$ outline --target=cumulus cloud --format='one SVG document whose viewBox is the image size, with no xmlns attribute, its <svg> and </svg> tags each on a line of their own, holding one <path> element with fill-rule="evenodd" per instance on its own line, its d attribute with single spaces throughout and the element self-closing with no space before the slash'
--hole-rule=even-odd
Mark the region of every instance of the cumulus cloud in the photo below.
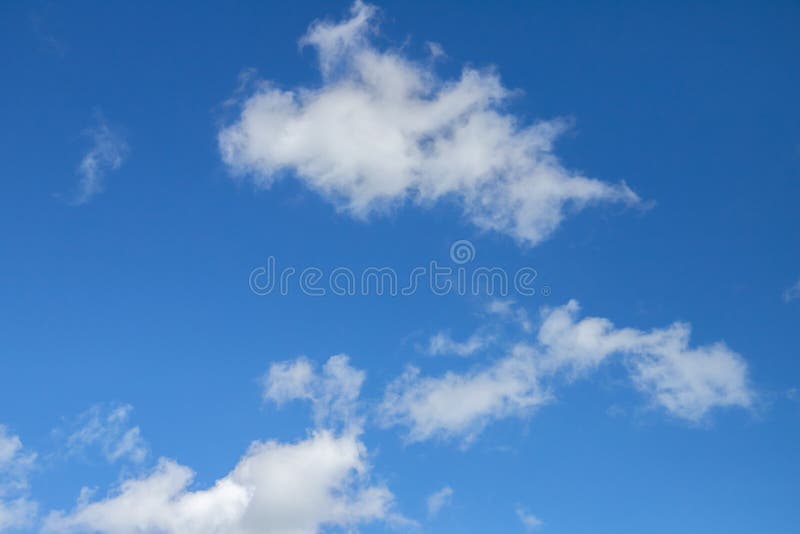
<svg viewBox="0 0 800 534">
<path fill-rule="evenodd" d="M 172 460 L 162 458 L 147 476 L 127 480 L 104 498 L 91 502 L 85 489 L 74 510 L 53 512 L 44 521 L 43 532 L 64 533 L 96 532 L 106 534 L 312 534 L 333 526 L 353 531 L 360 525 L 376 521 L 392 524 L 408 522 L 393 511 L 394 497 L 385 485 L 372 483 L 368 451 L 360 438 L 361 423 L 355 411 L 364 373 L 350 366 L 347 356 L 337 355 L 330 358 L 318 373 L 310 361 L 304 358 L 273 364 L 263 381 L 265 399 L 279 403 L 301 398 L 312 402 L 316 427 L 305 439 L 293 442 L 261 441 L 253 443 L 232 471 L 205 490 L 193 486 L 194 471 Z M 338 432 L 329 427 L 343 423 L 344 430 Z"/>
<path fill-rule="evenodd" d="M 559 119 L 527 123 L 506 109 L 513 92 L 504 87 L 495 71 L 464 68 L 457 79 L 443 80 L 436 73 L 431 62 L 415 62 L 398 50 L 380 50 L 370 40 L 377 32 L 374 7 L 359 1 L 352 5 L 350 18 L 341 22 L 315 21 L 299 42 L 316 50 L 322 82 L 319 86 L 285 90 L 270 82 L 260 82 L 242 101 L 238 118 L 219 132 L 218 141 L 223 160 L 236 173 L 250 176 L 257 187 L 267 187 L 288 171 L 344 211 L 361 219 L 407 202 L 427 206 L 445 198 L 458 201 L 467 219 L 480 228 L 506 233 L 522 243 L 534 245 L 549 236 L 569 212 L 599 202 L 638 203 L 638 198 L 625 184 L 611 184 L 587 177 L 565 167 L 553 152 L 554 143 L 567 127 L 567 122 Z M 434 55 L 442 48 L 431 48 Z"/>
<path fill-rule="evenodd" d="M 137 463 L 142 462 L 148 455 L 148 446 L 141 434 L 140 427 L 130 424 L 130 416 L 133 410 L 132 406 L 125 404 L 111 404 L 109 405 L 95 405 L 77 417 L 70 425 L 69 434 L 66 439 L 67 453 L 71 455 L 81 454 L 90 448 L 98 448 L 106 459 L 110 462 L 125 460 Z"/>
<path fill-rule="evenodd" d="M 557 377 L 566 376 L 571 380 L 588 376 L 613 356 L 620 356 L 634 387 L 646 395 L 650 402 L 675 417 L 691 422 L 700 422 L 714 409 L 728 407 L 751 408 L 755 396 L 749 385 L 747 366 L 742 357 L 721 342 L 699 347 L 690 346 L 690 326 L 683 323 L 675 323 L 665 328 L 643 331 L 632 328 L 617 328 L 608 319 L 595 317 L 579 318 L 579 304 L 572 300 L 564 306 L 544 309 L 536 338 L 512 346 L 507 355 L 489 364 L 461 373 L 450 371 L 441 376 L 423 376 L 418 368 L 412 367 L 387 387 L 379 411 L 383 425 L 406 427 L 408 439 L 413 442 L 431 439 L 459 439 L 467 446 L 490 422 L 509 417 L 525 417 L 554 398 L 554 391 L 561 381 Z M 507 316 L 515 317 L 514 307 L 509 307 Z"/>
<path fill-rule="evenodd" d="M 535 360 L 529 352 L 517 351 L 511 355 L 496 362 L 488 367 L 476 369 L 462 374 L 449 372 L 439 377 L 423 377 L 417 368 L 409 367 L 403 375 L 388 386 L 379 409 L 381 420 L 387 426 L 400 425 L 408 428 L 408 440 L 414 442 L 435 438 L 442 439 L 460 438 L 466 446 L 493 420 L 511 416 L 524 416 L 550 400 L 550 395 L 540 386 Z"/>
<path fill-rule="evenodd" d="M 526 530 L 530 531 L 542 526 L 543 522 L 539 518 L 534 515 L 530 513 L 521 506 L 517 506 L 515 510 L 518 518 Z"/>
<path fill-rule="evenodd" d="M 37 504 L 31 500 L 28 494 L 28 474 L 33 467 L 36 458 L 36 454 L 25 451 L 21 439 L 16 435 L 11 433 L 4 425 L 0 425 L 0 532 L 28 527 L 33 523 L 37 512 Z"/>
<path fill-rule="evenodd" d="M 477 334 L 472 335 L 464 341 L 455 341 L 448 332 L 439 332 L 430 338 L 426 351 L 429 354 L 434 356 L 445 355 L 455 355 L 465 357 L 470 356 L 486 347 L 489 343 L 490 339 L 484 336 Z"/>
<path fill-rule="evenodd" d="M 454 491 L 448 486 L 446 486 L 430 495 L 427 500 L 427 508 L 429 516 L 433 517 L 438 514 L 441 509 L 451 503 Z"/>
<path fill-rule="evenodd" d="M 741 356 L 720 342 L 705 346 L 691 347 L 689 343 L 692 328 L 686 323 L 675 323 L 666 328 L 652 330 L 647 332 L 631 328 L 616 328 L 608 319 L 591 317 L 578 320 L 579 304 L 574 300 L 561 307 L 546 311 L 537 337 L 545 355 L 542 367 L 549 370 L 566 368 L 574 372 L 581 373 L 594 368 L 613 354 L 623 354 L 634 384 L 654 402 L 676 417 L 695 422 L 700 421 L 714 408 L 736 406 L 749 409 L 754 401 L 754 395 L 748 384 L 747 365 Z"/>
<path fill-rule="evenodd" d="M 783 294 L 783 298 L 784 302 L 790 302 L 796 300 L 800 300 L 800 279 L 795 284 L 785 290 Z"/>
<path fill-rule="evenodd" d="M 127 480 L 107 498 L 92 502 L 80 502 L 72 513 L 56 512 L 49 515 L 44 522 L 44 532 L 100 532 L 106 534 L 227 534 L 316 533 L 324 526 L 354 527 L 359 524 L 388 518 L 394 496 L 385 486 L 368 484 L 369 467 L 365 446 L 353 435 L 336 436 L 328 431 L 317 431 L 307 439 L 293 443 L 282 443 L 271 441 L 254 443 L 232 471 L 209 488 L 202 490 L 189 489 L 194 475 L 192 470 L 171 460 L 162 459 L 154 470 L 143 478 Z"/>
<path fill-rule="evenodd" d="M 272 364 L 268 372 L 263 379 L 263 399 L 279 404 L 296 399 L 311 401 L 315 421 L 316 426 L 335 426 L 339 424 L 352 429 L 360 428 L 362 421 L 357 413 L 360 391 L 365 378 L 365 373 L 350 366 L 348 355 L 340 354 L 329 358 L 318 374 L 309 360 L 304 358 Z"/>
<path fill-rule="evenodd" d="M 81 160 L 77 171 L 80 176 L 77 193 L 73 202 L 76 206 L 87 203 L 96 195 L 103 191 L 105 178 L 109 172 L 119 169 L 123 163 L 129 151 L 128 144 L 118 131 L 112 129 L 101 114 L 97 113 L 95 119 L 95 125 L 86 132 L 90 137 L 92 141 L 91 147 Z"/>
</svg>

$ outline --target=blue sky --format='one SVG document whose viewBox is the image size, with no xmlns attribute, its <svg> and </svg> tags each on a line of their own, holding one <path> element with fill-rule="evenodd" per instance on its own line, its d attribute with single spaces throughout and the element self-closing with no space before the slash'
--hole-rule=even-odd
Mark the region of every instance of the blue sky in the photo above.
<svg viewBox="0 0 800 534">
<path fill-rule="evenodd" d="M 0 214 L 0 532 L 241 533 L 357 531 L 609 533 L 793 532 L 798 522 L 800 466 L 798 324 L 800 317 L 800 68 L 800 7 L 791 2 L 674 3 L 651 7 L 632 2 L 358 3 L 18 3 L 0 6 L 1 110 Z M 424 282 L 411 294 L 333 293 L 330 274 L 340 267 L 360 283 L 369 268 L 390 268 L 400 281 L 432 263 L 471 275 L 492 266 L 510 281 L 509 294 L 455 290 L 438 295 Z M 271 257 L 278 271 L 296 269 L 286 291 L 258 292 Z M 528 295 L 511 278 L 522 270 L 535 271 Z M 309 296 L 308 284 L 325 289 L 325 296 Z M 321 279 L 298 279 L 310 267 Z"/>
</svg>

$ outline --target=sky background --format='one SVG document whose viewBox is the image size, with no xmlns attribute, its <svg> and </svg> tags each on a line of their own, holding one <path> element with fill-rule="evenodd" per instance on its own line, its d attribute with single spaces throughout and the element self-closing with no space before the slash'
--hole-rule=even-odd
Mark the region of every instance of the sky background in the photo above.
<svg viewBox="0 0 800 534">
<path fill-rule="evenodd" d="M 719 409 L 697 424 L 653 408 L 627 383 L 620 365 L 606 365 L 588 379 L 561 384 L 553 402 L 531 414 L 492 421 L 467 448 L 456 439 L 406 443 L 401 430 L 368 423 L 364 435 L 373 479 L 385 483 L 395 496 L 395 510 L 425 532 L 525 532 L 517 508 L 542 520 L 536 531 L 551 533 L 792 533 L 800 520 L 800 362 L 800 303 L 789 289 L 800 280 L 800 31 L 800 6 L 794 2 L 738 2 L 644 6 L 637 2 L 382 2 L 377 48 L 401 48 L 405 57 L 426 62 L 428 41 L 439 43 L 446 54 L 434 67 L 443 79 L 457 77 L 465 65 L 495 69 L 505 87 L 518 91 L 505 108 L 524 123 L 567 116 L 573 125 L 555 144 L 562 165 L 610 183 L 624 182 L 646 202 L 636 207 L 605 203 L 570 215 L 548 239 L 531 248 L 500 232 L 477 229 L 453 202 L 401 206 L 363 221 L 343 213 L 289 173 L 265 190 L 232 175 L 220 156 L 216 137 L 237 115 L 228 105 L 246 68 L 285 89 L 321 85 L 315 50 L 297 44 L 314 19 L 347 17 L 349 3 L 86 2 L 74 3 L 5 2 L 0 8 L 0 117 L 0 303 L 0 422 L 38 456 L 26 479 L 41 512 L 72 509 L 83 485 L 103 496 L 123 479 L 147 473 L 161 456 L 194 469 L 196 490 L 228 474 L 253 440 L 302 440 L 312 426 L 308 405 L 264 403 L 260 381 L 272 363 L 304 356 L 319 365 L 340 352 L 367 375 L 362 392 L 366 412 L 410 362 L 432 375 L 478 367 L 498 356 L 433 358 L 419 347 L 440 330 L 462 340 L 488 324 L 487 298 L 419 293 L 411 297 L 255 295 L 248 288 L 248 274 L 272 255 L 281 266 L 390 266 L 404 273 L 431 260 L 448 261 L 451 242 L 468 238 L 476 248 L 475 264 L 535 268 L 551 294 L 516 299 L 535 321 L 541 306 L 561 306 L 574 297 L 587 315 L 609 318 L 616 325 L 648 330 L 681 321 L 692 324 L 692 346 L 722 341 L 745 359 L 756 400 L 753 409 Z M 148 452 L 144 461 L 109 461 L 98 442 L 71 453 L 66 437 L 93 406 L 109 409 L 130 404 L 129 425 L 139 427 Z M 105 175 L 104 190 L 76 206 L 80 163 L 94 144 L 86 130 L 107 124 L 128 146 L 123 162 Z M 453 489 L 452 501 L 435 515 L 425 509 L 428 496 L 445 486 Z M 383 521 L 360 526 L 365 533 L 386 531 Z"/>
</svg>

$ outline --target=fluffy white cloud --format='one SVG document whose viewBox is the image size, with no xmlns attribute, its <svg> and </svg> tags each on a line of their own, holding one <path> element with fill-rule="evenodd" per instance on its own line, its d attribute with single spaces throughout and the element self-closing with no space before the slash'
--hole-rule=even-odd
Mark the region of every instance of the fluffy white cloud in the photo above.
<svg viewBox="0 0 800 534">
<path fill-rule="evenodd" d="M 525 529 L 530 531 L 542 526 L 543 522 L 539 518 L 525 510 L 522 506 L 517 506 L 515 510 L 518 518 L 525 528 Z"/>
<path fill-rule="evenodd" d="M 462 374 L 451 372 L 439 377 L 421 377 L 419 369 L 411 367 L 399 378 L 388 386 L 379 410 L 382 423 L 388 426 L 399 425 L 408 427 L 408 439 L 413 442 L 434 438 L 461 438 L 465 445 L 469 444 L 486 425 L 496 419 L 512 416 L 523 416 L 550 400 L 550 395 L 540 386 L 534 357 L 530 352 L 519 350 L 487 367 Z"/>
<path fill-rule="evenodd" d="M 107 497 L 92 502 L 84 494 L 74 511 L 51 513 L 44 522 L 44 532 L 97 532 L 105 534 L 294 534 L 315 533 L 327 527 L 336 526 L 351 530 L 362 524 L 378 520 L 390 523 L 402 523 L 408 521 L 392 512 L 394 497 L 384 485 L 371 483 L 368 451 L 360 439 L 361 419 L 355 411 L 365 373 L 350 366 L 347 355 L 334 355 L 323 365 L 319 373 L 306 358 L 272 364 L 263 381 L 265 399 L 279 404 L 296 398 L 312 401 L 316 429 L 305 439 L 290 444 L 273 441 L 255 442 L 231 472 L 207 489 L 192 489 L 194 471 L 171 460 L 161 459 L 157 467 L 145 477 L 125 481 Z M 338 433 L 330 428 L 340 424 L 345 429 Z"/>
<path fill-rule="evenodd" d="M 613 354 L 623 354 L 634 384 L 657 404 L 676 417 L 696 422 L 702 419 L 714 408 L 735 406 L 749 408 L 754 403 L 754 395 L 748 384 L 747 367 L 742 357 L 721 342 L 706 346 L 689 347 L 691 327 L 684 323 L 675 323 L 666 328 L 646 332 L 630 328 L 617 329 L 608 319 L 591 317 L 578 320 L 579 305 L 574 300 L 564 306 L 546 311 L 537 337 L 543 353 L 542 366 L 546 370 L 567 369 L 574 373 L 582 373 L 592 369 Z"/>
<path fill-rule="evenodd" d="M 608 319 L 592 317 L 576 320 L 580 308 L 577 301 L 572 300 L 564 306 L 544 309 L 542 313 L 542 321 L 539 328 L 537 338 L 539 344 L 544 350 L 541 366 L 549 371 L 566 369 L 575 374 L 592 370 L 609 356 L 634 343 L 640 332 L 633 329 L 616 329 Z"/>
<path fill-rule="evenodd" d="M 316 373 L 313 364 L 305 358 L 271 364 L 268 372 L 263 379 L 263 398 L 278 404 L 297 399 L 307 400 L 312 403 L 315 425 L 320 426 L 333 426 L 340 424 L 352 430 L 360 428 L 362 421 L 357 412 L 360 391 L 365 378 L 365 373 L 350 366 L 348 356 L 340 354 L 332 356 L 323 366 L 321 373 Z"/>
<path fill-rule="evenodd" d="M 631 349 L 635 357 L 628 360 L 632 370 L 632 378 L 639 389 L 649 395 L 653 402 L 661 406 L 674 416 L 691 421 L 701 421 L 713 409 L 723 407 L 735 407 L 750 408 L 754 401 L 754 394 L 748 385 L 747 366 L 743 358 L 721 342 L 695 348 L 689 348 L 690 327 L 685 324 L 677 324 L 666 330 L 652 332 L 649 336 L 656 336 L 655 340 L 646 340 L 643 346 Z"/>
<path fill-rule="evenodd" d="M 593 317 L 578 319 L 579 305 L 575 300 L 563 306 L 544 310 L 535 341 L 515 344 L 508 355 L 487 366 L 475 368 L 465 373 L 448 372 L 440 377 L 425 377 L 413 366 L 387 387 L 379 412 L 382 423 L 387 426 L 397 425 L 407 427 L 409 441 L 461 438 L 466 446 L 492 421 L 509 417 L 523 417 L 550 401 L 559 376 L 566 375 L 573 379 L 587 376 L 614 355 L 621 356 L 634 386 L 646 395 L 651 402 L 676 417 L 692 422 L 702 421 L 714 408 L 731 407 L 750 408 L 755 396 L 748 383 L 747 365 L 742 358 L 722 343 L 693 347 L 689 346 L 690 327 L 682 323 L 646 332 L 631 328 L 616 328 L 608 319 Z M 513 304 L 503 305 L 502 315 L 517 321 L 519 314 Z"/>
<path fill-rule="evenodd" d="M 28 473 L 33 467 L 36 458 L 35 454 L 26 452 L 19 437 L 13 434 L 4 426 L 0 424 L 0 532 L 27 527 L 32 524 L 37 512 L 37 504 L 28 497 L 28 486 L 27 477 Z"/>
<path fill-rule="evenodd" d="M 448 332 L 439 332 L 430 338 L 426 350 L 428 354 L 436 356 L 441 355 L 455 355 L 465 357 L 470 356 L 486 347 L 489 343 L 490 339 L 484 336 L 477 334 L 472 335 L 464 341 L 455 341 Z"/>
<path fill-rule="evenodd" d="M 72 423 L 70 432 L 66 440 L 67 453 L 71 455 L 82 454 L 87 448 L 98 447 L 106 459 L 110 462 L 121 460 L 128 460 L 134 462 L 142 462 L 148 454 L 148 446 L 143 438 L 139 427 L 131 425 L 129 421 L 133 408 L 126 404 L 113 404 L 109 405 L 95 405 L 83 413 Z"/>
<path fill-rule="evenodd" d="M 446 486 L 430 495 L 427 500 L 427 508 L 429 516 L 436 516 L 440 510 L 451 503 L 454 491 L 448 486 Z"/>
<path fill-rule="evenodd" d="M 293 534 L 316 533 L 324 526 L 350 527 L 375 520 L 389 519 L 393 496 L 385 486 L 368 484 L 369 466 L 365 447 L 354 434 L 337 436 L 321 429 L 305 440 L 294 443 L 256 442 L 230 473 L 206 490 L 189 490 L 194 475 L 191 469 L 163 458 L 153 472 L 142 478 L 124 481 L 118 490 L 106 498 L 95 502 L 84 500 L 70 513 L 57 512 L 49 515 L 44 522 L 44 532 L 98 532 L 106 534 Z"/>
<path fill-rule="evenodd" d="M 288 401 L 299 399 L 311 399 L 311 393 L 312 383 L 316 381 L 313 364 L 305 358 L 299 358 L 295 360 L 273 363 L 268 372 L 263 378 L 263 398 L 274 402 L 280 405 Z"/>
<path fill-rule="evenodd" d="M 97 112 L 96 117 L 96 124 L 86 132 L 91 137 L 92 145 L 79 164 L 78 171 L 80 178 L 74 204 L 79 205 L 87 203 L 90 199 L 102 191 L 104 187 L 105 176 L 111 171 L 119 169 L 127 156 L 129 149 L 128 145 L 120 133 L 112 130 L 102 115 Z"/>
<path fill-rule="evenodd" d="M 553 143 L 566 128 L 565 120 L 550 120 L 528 124 L 505 109 L 512 94 L 493 71 L 464 68 L 459 79 L 440 80 L 430 63 L 416 63 L 397 51 L 377 49 L 369 40 L 376 31 L 374 7 L 357 1 L 351 9 L 351 17 L 341 23 L 315 22 L 300 42 L 316 49 L 323 82 L 320 87 L 285 90 L 265 81 L 243 100 L 237 120 L 220 131 L 218 139 L 222 157 L 235 173 L 250 175 L 257 186 L 267 187 L 287 170 L 341 209 L 361 218 L 408 201 L 427 206 L 445 197 L 459 201 L 467 218 L 480 227 L 506 233 L 531 246 L 546 238 L 561 223 L 567 209 L 576 210 L 594 202 L 638 202 L 638 197 L 623 184 L 604 183 L 565 168 L 553 152 Z"/>
</svg>

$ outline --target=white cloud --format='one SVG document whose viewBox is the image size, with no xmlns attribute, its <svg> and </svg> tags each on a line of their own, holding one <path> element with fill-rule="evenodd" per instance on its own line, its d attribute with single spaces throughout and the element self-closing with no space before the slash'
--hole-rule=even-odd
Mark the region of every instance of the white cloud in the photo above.
<svg viewBox="0 0 800 534">
<path fill-rule="evenodd" d="M 0 424 L 0 469 L 10 464 L 17 456 L 22 448 L 22 442 L 18 436 L 10 434 L 6 427 Z"/>
<path fill-rule="evenodd" d="M 73 202 L 77 205 L 85 204 L 93 197 L 103 191 L 105 178 L 109 172 L 119 169 L 127 156 L 129 149 L 126 142 L 119 132 L 113 131 L 102 115 L 98 113 L 96 117 L 96 124 L 86 132 L 91 137 L 92 145 L 79 164 L 78 171 L 80 179 L 76 196 Z"/>
<path fill-rule="evenodd" d="M 794 285 L 786 289 L 783 294 L 783 298 L 784 302 L 790 302 L 794 300 L 800 300 L 800 279 Z"/>
<path fill-rule="evenodd" d="M 439 377 L 421 377 L 418 368 L 411 367 L 399 378 L 388 386 L 379 410 L 382 423 L 387 426 L 400 425 L 408 427 L 408 439 L 413 442 L 436 438 L 446 439 L 461 438 L 466 446 L 493 420 L 511 416 L 525 416 L 548 401 L 551 397 L 539 384 L 534 358 L 529 352 L 515 351 L 510 355 L 485 368 L 461 374 L 449 372 Z"/>
<path fill-rule="evenodd" d="M 690 331 L 688 324 L 677 324 L 670 328 L 648 334 L 660 337 L 653 346 L 646 344 L 636 356 L 629 361 L 632 368 L 632 377 L 636 386 L 650 397 L 654 403 L 664 408 L 674 416 L 691 421 L 700 421 L 713 409 L 723 407 L 735 407 L 750 408 L 754 401 L 754 395 L 748 385 L 747 366 L 742 358 L 722 343 L 694 348 L 688 346 Z"/>
<path fill-rule="evenodd" d="M 515 511 L 516 511 L 517 516 L 527 531 L 528 530 L 533 530 L 538 528 L 542 526 L 543 522 L 538 518 L 524 509 L 523 507 L 517 506 Z"/>
<path fill-rule="evenodd" d="M 427 353 L 434 356 L 443 355 L 455 355 L 465 357 L 470 356 L 486 347 L 491 342 L 489 338 L 476 334 L 472 335 L 464 341 L 456 341 L 446 332 L 439 332 L 430 338 L 426 349 Z"/>
<path fill-rule="evenodd" d="M 299 399 L 311 399 L 311 390 L 312 384 L 315 380 L 313 364 L 305 358 L 298 358 L 297 360 L 280 362 L 272 364 L 267 374 L 263 379 L 263 396 L 265 400 L 270 400 L 280 405 L 288 401 Z"/>
<path fill-rule="evenodd" d="M 32 524 L 35 518 L 37 511 L 37 507 L 36 503 L 23 497 L 6 501 L 0 498 L 0 532 L 10 531 L 26 527 Z"/>
<path fill-rule="evenodd" d="M 542 367 L 548 370 L 567 369 L 573 373 L 583 373 L 594 368 L 612 354 L 623 354 L 635 386 L 647 395 L 655 404 L 664 408 L 674 416 L 694 422 L 700 421 L 714 408 L 736 406 L 749 409 L 755 400 L 748 383 L 747 366 L 741 356 L 720 342 L 698 347 L 689 347 L 691 327 L 684 323 L 675 323 L 666 328 L 646 332 L 630 328 L 617 329 L 608 319 L 592 317 L 577 320 L 579 305 L 575 300 L 565 305 L 545 312 L 538 339 L 544 353 Z"/>
<path fill-rule="evenodd" d="M 465 373 L 448 372 L 440 377 L 423 377 L 418 368 L 411 367 L 387 387 L 378 413 L 384 426 L 402 426 L 408 429 L 407 438 L 412 442 L 433 439 L 460 439 L 466 447 L 490 422 L 509 417 L 525 417 L 552 399 L 552 392 L 559 383 L 558 377 L 565 374 L 572 379 L 586 377 L 614 355 L 619 355 L 628 371 L 633 385 L 655 405 L 677 418 L 692 422 L 700 422 L 714 409 L 726 407 L 750 408 L 754 403 L 755 396 L 748 383 L 747 366 L 742 357 L 722 343 L 693 347 L 689 346 L 690 326 L 680 323 L 646 332 L 631 328 L 617 328 L 607 319 L 595 317 L 578 319 L 579 304 L 571 300 L 565 306 L 545 309 L 535 341 L 513 345 L 508 355 L 487 366 L 475 368 Z M 518 320 L 516 308 L 510 304 L 501 306 L 502 315 Z"/>
<path fill-rule="evenodd" d="M 407 520 L 393 512 L 394 498 L 387 486 L 370 482 L 371 467 L 366 447 L 360 439 L 361 423 L 356 408 L 364 373 L 350 366 L 346 355 L 334 355 L 324 364 L 320 372 L 305 358 L 273 364 L 263 381 L 265 399 L 279 404 L 296 398 L 312 401 L 316 427 L 306 439 L 289 443 L 270 441 L 253 443 L 232 471 L 207 489 L 194 489 L 194 472 L 172 460 L 162 458 L 154 470 L 142 478 L 127 480 L 105 498 L 91 502 L 84 491 L 73 512 L 52 512 L 45 520 L 44 531 L 58 533 L 91 532 L 110 534 L 311 534 L 329 527 L 340 527 L 353 532 L 359 525 L 377 521 L 393 524 L 409 524 Z M 345 428 L 340 434 L 328 427 L 341 423 Z"/>
<path fill-rule="evenodd" d="M 591 317 L 576 321 L 580 307 L 577 301 L 572 300 L 564 306 L 545 309 L 542 314 L 542 322 L 538 331 L 537 339 L 540 346 L 544 348 L 543 367 L 551 371 L 567 368 L 575 374 L 593 370 L 610 355 L 627 346 L 631 346 L 640 333 L 635 329 L 616 329 L 608 319 Z"/>
<path fill-rule="evenodd" d="M 361 427 L 361 418 L 357 415 L 358 399 L 365 377 L 365 373 L 350 366 L 348 356 L 343 354 L 331 356 L 323 366 L 321 373 L 317 374 L 312 363 L 305 358 L 272 364 L 263 381 L 263 398 L 280 404 L 295 399 L 308 400 L 312 403 L 315 425 L 333 427 L 340 423 L 353 430 Z"/>
<path fill-rule="evenodd" d="M 28 497 L 28 474 L 33 467 L 37 455 L 25 451 L 22 442 L 18 436 L 11 433 L 4 425 L 0 425 L 0 532 L 28 527 L 33 523 L 37 512 L 37 504 Z"/>
<path fill-rule="evenodd" d="M 433 63 L 414 62 L 397 50 L 378 50 L 369 38 L 377 32 L 374 7 L 357 1 L 351 8 L 351 18 L 340 23 L 313 22 L 300 44 L 315 47 L 322 79 L 321 87 L 284 90 L 269 82 L 261 82 L 242 103 L 238 120 L 219 131 L 219 146 L 223 159 L 235 173 L 249 175 L 258 187 L 268 187 L 287 170 L 343 210 L 361 219 L 408 201 L 426 206 L 447 197 L 459 201 L 467 218 L 480 228 L 503 232 L 528 245 L 535 245 L 555 230 L 567 213 L 598 202 L 638 203 L 638 197 L 623 184 L 611 184 L 591 179 L 564 167 L 553 152 L 553 144 L 568 124 L 558 119 L 529 124 L 506 110 L 511 94 L 493 71 L 464 68 L 459 79 L 441 80 L 433 70 Z"/>
<path fill-rule="evenodd" d="M 440 510 L 451 503 L 454 491 L 448 486 L 446 486 L 430 495 L 427 500 L 427 508 L 429 516 L 436 516 Z"/>
<path fill-rule="evenodd" d="M 67 453 L 71 455 L 81 454 L 89 448 L 98 447 L 105 458 L 110 462 L 121 460 L 126 460 L 138 463 L 144 461 L 148 453 L 148 445 L 141 435 L 140 427 L 131 425 L 129 421 L 133 408 L 126 404 L 113 404 L 109 405 L 96 405 L 79 415 L 72 424 L 66 442 Z"/>
<path fill-rule="evenodd" d="M 376 520 L 391 520 L 392 493 L 383 485 L 369 485 L 369 466 L 365 447 L 354 434 L 338 436 L 322 429 L 304 440 L 293 443 L 255 442 L 232 471 L 208 489 L 193 491 L 190 487 L 194 476 L 192 470 L 173 461 L 162 459 L 154 470 L 143 478 L 127 480 L 107 498 L 93 502 L 82 501 L 71 513 L 52 512 L 45 520 L 43 532 L 97 532 L 105 534 L 294 534 L 315 533 L 325 526 L 351 527 Z"/>
<path fill-rule="evenodd" d="M 532 322 L 530 320 L 527 311 L 510 299 L 493 299 L 488 304 L 486 310 L 489 314 L 496 315 L 500 317 L 510 319 L 520 327 L 524 332 L 531 332 L 533 328 Z"/>
</svg>

